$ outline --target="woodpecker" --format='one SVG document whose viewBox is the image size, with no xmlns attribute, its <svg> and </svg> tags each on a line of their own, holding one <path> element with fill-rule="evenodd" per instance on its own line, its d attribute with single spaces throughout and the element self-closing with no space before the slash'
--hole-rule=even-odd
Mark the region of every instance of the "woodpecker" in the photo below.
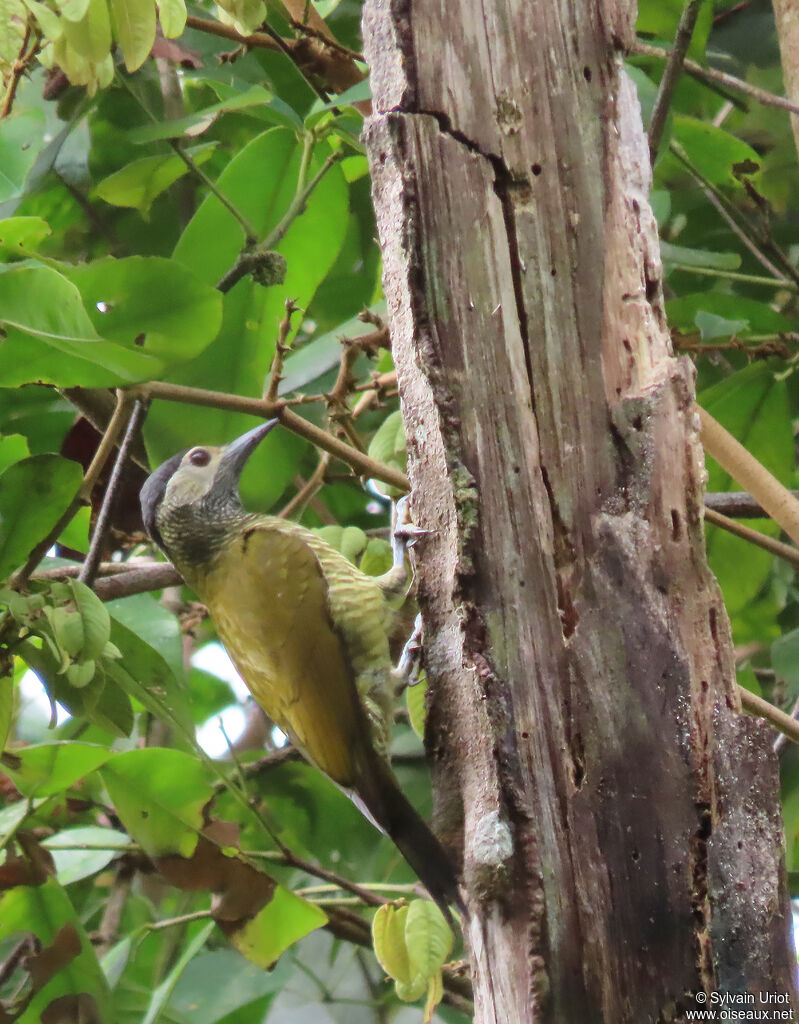
<svg viewBox="0 0 799 1024">
<path fill-rule="evenodd" d="M 451 861 L 426 823 L 403 794 L 387 759 L 396 682 L 389 650 L 389 636 L 394 616 L 391 601 L 407 588 L 403 531 L 395 530 L 393 568 L 382 577 L 369 577 L 313 532 L 296 523 L 243 509 L 238 490 L 239 478 L 250 455 L 278 421 L 273 420 L 258 426 L 224 448 L 199 446 L 176 454 L 149 476 L 141 492 L 142 517 L 149 536 L 160 547 L 207 608 L 222 641 L 256 701 L 289 738 L 302 755 L 342 789 L 374 825 L 389 835 L 451 923 L 450 903 L 464 909 Z"/>
</svg>

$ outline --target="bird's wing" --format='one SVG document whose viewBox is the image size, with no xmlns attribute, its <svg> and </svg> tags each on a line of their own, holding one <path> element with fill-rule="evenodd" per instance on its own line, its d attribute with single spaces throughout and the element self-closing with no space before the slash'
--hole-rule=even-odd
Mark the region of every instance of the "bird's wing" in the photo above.
<svg viewBox="0 0 799 1024">
<path fill-rule="evenodd" d="M 224 575 L 209 581 L 208 605 L 222 639 L 256 700 L 313 763 L 343 787 L 350 787 L 358 777 L 368 742 L 368 728 L 358 697 L 352 669 L 330 614 L 327 584 L 314 552 L 302 537 L 269 525 L 253 525 L 236 540 L 235 557 L 224 559 Z"/>
</svg>

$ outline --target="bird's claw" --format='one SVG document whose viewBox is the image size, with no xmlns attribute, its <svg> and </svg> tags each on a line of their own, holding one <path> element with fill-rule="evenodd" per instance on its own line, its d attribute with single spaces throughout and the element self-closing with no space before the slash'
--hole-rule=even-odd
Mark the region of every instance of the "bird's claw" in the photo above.
<svg viewBox="0 0 799 1024">
<path fill-rule="evenodd" d="M 427 535 L 429 531 L 415 525 L 412 520 L 410 510 L 410 495 L 404 495 L 394 504 L 392 533 L 394 538 L 403 543 L 405 548 L 411 547 L 420 537 Z"/>
<path fill-rule="evenodd" d="M 407 686 L 414 686 L 420 681 L 422 644 L 422 632 L 423 628 L 421 612 L 415 618 L 413 630 L 403 649 L 397 665 L 393 673 L 398 681 L 398 694 Z"/>
</svg>

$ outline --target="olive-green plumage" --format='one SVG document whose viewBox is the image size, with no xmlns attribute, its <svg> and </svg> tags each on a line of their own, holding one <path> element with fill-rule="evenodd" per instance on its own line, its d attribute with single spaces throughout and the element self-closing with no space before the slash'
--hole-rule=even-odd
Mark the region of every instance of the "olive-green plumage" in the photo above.
<svg viewBox="0 0 799 1024">
<path fill-rule="evenodd" d="M 368 577 L 317 535 L 298 524 L 267 515 L 246 513 L 238 497 L 238 479 L 247 458 L 272 426 L 270 422 L 223 448 L 195 448 L 172 458 L 149 478 L 141 494 L 145 526 L 207 607 L 224 644 L 256 700 L 310 762 L 345 790 L 370 819 L 389 834 L 445 912 L 447 903 L 461 903 L 450 861 L 431 832 L 403 795 L 387 761 L 395 685 L 388 639 L 395 613 L 389 600 L 404 587 L 405 567 L 398 565 L 383 577 Z"/>
</svg>

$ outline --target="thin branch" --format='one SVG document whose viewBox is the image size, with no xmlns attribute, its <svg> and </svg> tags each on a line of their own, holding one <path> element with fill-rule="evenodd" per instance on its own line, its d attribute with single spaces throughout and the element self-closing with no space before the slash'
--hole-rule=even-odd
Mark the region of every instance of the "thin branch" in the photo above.
<svg viewBox="0 0 799 1024">
<path fill-rule="evenodd" d="M 264 238 L 263 246 L 272 249 L 280 242 L 295 219 L 302 213 L 309 198 L 331 167 L 342 159 L 345 155 L 342 150 L 329 155 L 319 170 L 308 183 L 299 188 L 282 219 L 274 229 Z"/>
<path fill-rule="evenodd" d="M 670 262 L 670 267 L 683 272 L 735 281 L 778 289 L 785 289 L 795 292 L 799 291 L 799 284 L 793 281 L 788 281 L 783 278 L 776 279 L 707 267 L 702 267 L 685 264 Z"/>
<path fill-rule="evenodd" d="M 106 535 L 111 522 L 112 508 L 118 492 L 124 468 L 133 439 L 138 430 L 144 409 L 143 402 L 135 400 L 131 411 L 124 437 L 120 445 L 112 472 L 105 492 L 88 553 L 78 577 L 79 582 L 91 587 L 94 582 L 100 562 Z M 120 408 L 128 408 L 128 402 L 124 392 L 120 392 Z"/>
<path fill-rule="evenodd" d="M 799 569 L 799 549 L 772 538 L 741 524 L 730 518 L 706 506 L 705 511 L 706 521 L 730 533 L 763 549 L 787 562 Z"/>
<path fill-rule="evenodd" d="M 57 522 L 45 537 L 34 547 L 22 569 L 12 577 L 10 582 L 13 587 L 19 587 L 25 584 L 33 571 L 81 507 L 90 501 L 92 491 L 107 460 L 123 428 L 129 400 L 119 392 L 114 413 L 77 493 Z"/>
<path fill-rule="evenodd" d="M 660 82 L 651 118 L 648 136 L 651 162 L 654 163 L 661 143 L 670 105 L 683 65 L 703 0 L 687 0 L 681 14 L 677 29 L 673 48 L 670 53 Z"/>
<path fill-rule="evenodd" d="M 282 284 L 286 275 L 286 262 L 284 257 L 279 253 L 262 245 L 251 248 L 245 248 L 240 254 L 234 266 L 225 273 L 216 286 L 217 290 L 224 294 L 230 291 L 238 281 L 251 274 L 256 282 L 266 287 L 277 284 Z"/>
<path fill-rule="evenodd" d="M 107 576 L 95 581 L 94 591 L 101 600 L 106 601 L 173 586 L 183 585 L 183 579 L 170 562 L 163 563 L 155 563 L 112 576 Z"/>
<path fill-rule="evenodd" d="M 742 491 L 730 491 L 728 492 L 709 492 L 705 494 L 705 505 L 709 508 L 733 518 L 746 519 L 757 519 L 768 518 L 767 514 L 756 500 L 749 493 Z M 795 490 L 791 494 L 799 500 L 799 491 Z"/>
<path fill-rule="evenodd" d="M 208 920 L 212 919 L 212 910 L 208 909 L 182 915 L 154 922 L 145 923 L 142 928 L 147 931 L 156 931 L 171 927 L 180 926 L 200 920 Z"/>
<path fill-rule="evenodd" d="M 315 39 L 328 48 L 337 52 L 353 61 L 358 61 L 365 64 L 365 59 L 362 53 L 351 49 L 338 42 L 328 34 L 317 29 L 308 24 L 299 21 L 292 17 L 290 20 L 292 27 L 304 35 Z"/>
<path fill-rule="evenodd" d="M 290 347 L 287 341 L 291 330 L 291 317 L 299 308 L 294 299 L 285 299 L 285 315 L 280 324 L 276 344 L 275 352 L 269 372 L 269 384 L 263 397 L 266 402 L 276 403 L 278 399 L 278 389 L 283 377 L 282 373 L 284 358 Z"/>
<path fill-rule="evenodd" d="M 186 19 L 186 27 L 232 41 L 244 46 L 267 49 L 277 52 L 282 52 L 280 45 L 268 34 L 261 32 L 256 32 L 244 37 L 231 26 L 226 25 L 220 22 L 194 16 L 189 14 Z"/>
<path fill-rule="evenodd" d="M 738 223 L 741 231 L 749 235 L 767 260 L 766 252 L 770 254 L 777 262 L 786 282 L 790 279 L 799 284 L 799 272 L 793 265 L 786 254 L 774 240 L 769 230 L 763 230 L 758 234 L 751 224 L 743 217 L 722 191 L 718 188 L 694 165 L 681 145 L 672 139 L 668 147 L 685 167 L 688 172 L 704 189 L 715 197 L 718 204 L 713 204 L 718 209 L 720 205 L 727 213 L 730 219 Z"/>
<path fill-rule="evenodd" d="M 324 484 L 324 479 L 331 457 L 329 452 L 321 452 L 315 471 L 298 491 L 296 495 L 280 510 L 277 517 L 287 519 L 300 514 L 305 507 Z"/>
<path fill-rule="evenodd" d="M 174 139 L 167 140 L 175 153 L 198 180 L 205 185 L 208 189 L 239 223 L 245 234 L 247 244 L 254 245 L 257 241 L 257 233 L 250 222 L 221 190 L 218 186 L 183 149 L 179 141 Z M 125 76 L 118 71 L 115 78 L 125 89 L 149 119 L 155 124 L 159 123 L 158 118 L 151 112 L 146 104 L 132 87 Z"/>
<path fill-rule="evenodd" d="M 787 736 L 781 732 L 774 738 L 773 749 L 774 754 L 778 756 L 780 755 L 787 742 Z M 789 716 L 795 721 L 799 715 L 799 698 L 796 699 Z"/>
<path fill-rule="evenodd" d="M 285 427 L 349 465 L 361 476 L 377 479 L 396 487 L 404 492 L 411 488 L 406 475 L 393 468 L 376 461 L 296 414 L 282 402 L 272 403 L 259 399 L 156 381 L 131 389 L 139 397 L 161 398 L 170 401 L 231 410 L 265 418 L 277 417 Z"/>
<path fill-rule="evenodd" d="M 762 105 L 778 108 L 799 115 L 799 105 L 784 97 L 769 92 L 722 71 L 704 66 L 686 57 L 683 62 L 684 70 L 693 76 L 711 83 L 729 88 L 748 96 Z M 666 60 L 670 58 L 672 51 L 669 49 L 653 46 L 639 40 L 633 43 L 630 51 L 632 54 Z"/>
<path fill-rule="evenodd" d="M 738 686 L 738 690 L 743 708 L 748 712 L 767 721 L 777 730 L 795 743 L 799 744 L 799 721 L 745 688 Z"/>
<path fill-rule="evenodd" d="M 37 29 L 32 32 L 30 22 L 30 15 L 28 15 L 23 38 L 17 57 L 11 66 L 8 78 L 8 84 L 0 109 L 0 120 L 6 118 L 11 112 L 19 84 L 31 61 L 39 52 L 41 45 L 41 36 Z M 29 51 L 28 48 L 33 33 L 33 44 Z"/>
<path fill-rule="evenodd" d="M 727 341 L 717 343 L 691 340 L 699 337 L 698 333 L 686 336 L 673 329 L 672 340 L 676 351 L 692 353 L 698 355 L 714 352 L 736 351 L 745 353 L 750 359 L 763 359 L 776 356 L 785 360 L 792 358 L 794 354 L 787 344 L 799 345 L 799 334 L 789 333 L 751 336 L 744 341 L 733 335 Z"/>
<path fill-rule="evenodd" d="M 697 405 L 696 409 L 701 421 L 701 440 L 706 450 L 738 484 L 742 486 L 756 499 L 771 518 L 775 520 L 795 543 L 799 545 L 799 502 L 777 479 L 704 409 Z"/>
</svg>

